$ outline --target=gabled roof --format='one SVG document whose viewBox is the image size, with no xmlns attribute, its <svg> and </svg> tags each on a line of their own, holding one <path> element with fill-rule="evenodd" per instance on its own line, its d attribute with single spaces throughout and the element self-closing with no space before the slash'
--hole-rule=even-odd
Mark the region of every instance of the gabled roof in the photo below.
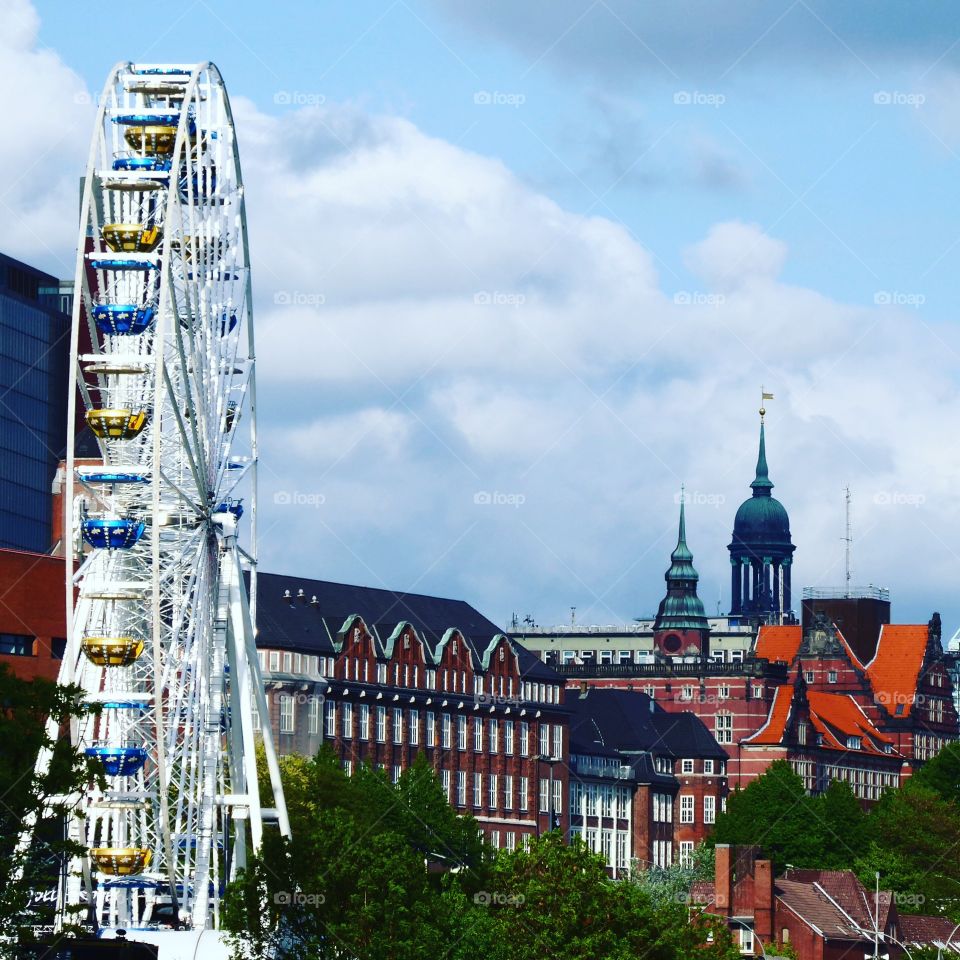
<svg viewBox="0 0 960 960">
<path fill-rule="evenodd" d="M 900 915 L 899 920 L 902 941 L 909 946 L 921 946 L 928 945 L 937 947 L 951 954 L 960 954 L 960 938 L 955 924 L 950 918 L 916 915 Z"/>
<path fill-rule="evenodd" d="M 793 696 L 793 687 L 789 684 L 781 684 L 776 688 L 767 721 L 756 733 L 742 742 L 749 744 L 762 745 L 779 745 L 783 741 L 790 715 Z"/>
<path fill-rule="evenodd" d="M 829 749 L 848 750 L 845 737 L 851 736 L 860 738 L 862 752 L 876 754 L 885 754 L 882 744 L 893 745 L 894 739 L 876 728 L 852 696 L 808 690 L 806 695 L 810 710 L 811 721 L 816 731 L 823 736 L 823 746 Z"/>
<path fill-rule="evenodd" d="M 775 881 L 776 894 L 782 903 L 809 926 L 828 939 L 858 942 L 864 940 L 864 934 L 857 932 L 857 928 L 872 928 L 870 905 L 867 901 L 865 888 L 851 871 L 790 870 L 784 877 Z"/>
<path fill-rule="evenodd" d="M 646 694 L 636 691 L 590 687 L 586 692 L 578 695 L 569 692 L 564 703 L 570 711 L 570 743 L 572 752 L 601 752 L 605 750 L 626 753 L 646 752 L 678 758 L 703 758 L 725 760 L 727 755 L 701 720 L 692 713 L 670 713 L 661 708 Z"/>
<path fill-rule="evenodd" d="M 761 625 L 756 643 L 755 656 L 772 661 L 778 661 L 790 664 L 796 656 L 802 639 L 802 629 L 800 625 Z"/>
<path fill-rule="evenodd" d="M 886 624 L 882 626 L 875 656 L 865 667 L 877 701 L 886 705 L 891 716 L 909 717 L 915 699 L 917 684 L 927 647 L 928 625 L 898 625 Z M 896 707 L 902 704 L 904 709 L 897 714 Z"/>
<path fill-rule="evenodd" d="M 257 579 L 257 645 L 334 656 L 338 650 L 338 636 L 354 617 L 359 616 L 375 636 L 379 652 L 384 652 L 400 624 L 409 624 L 424 643 L 431 658 L 450 630 L 459 630 L 470 647 L 475 668 L 482 669 L 489 665 L 489 652 L 494 638 L 502 635 L 500 628 L 464 601 L 276 574 L 259 573 Z M 521 674 L 526 678 L 556 683 L 559 679 L 554 671 L 518 643 L 505 638 L 517 654 Z"/>
</svg>

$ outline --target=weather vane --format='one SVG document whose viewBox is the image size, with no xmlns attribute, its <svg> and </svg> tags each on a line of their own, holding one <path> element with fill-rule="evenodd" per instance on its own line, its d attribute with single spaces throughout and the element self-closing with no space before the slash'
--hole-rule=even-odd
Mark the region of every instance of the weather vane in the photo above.
<svg viewBox="0 0 960 960">
<path fill-rule="evenodd" d="M 764 401 L 774 399 L 774 395 L 771 393 L 765 392 L 763 385 L 761 385 L 761 405 L 759 410 L 759 414 L 762 421 L 766 412 L 764 405 Z"/>
</svg>

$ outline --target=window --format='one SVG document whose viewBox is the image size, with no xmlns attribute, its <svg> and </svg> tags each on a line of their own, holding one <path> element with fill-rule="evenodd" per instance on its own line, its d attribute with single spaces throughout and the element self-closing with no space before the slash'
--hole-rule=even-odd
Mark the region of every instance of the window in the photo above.
<svg viewBox="0 0 960 960">
<path fill-rule="evenodd" d="M 541 723 L 539 727 L 539 751 L 541 755 L 548 755 L 550 747 L 550 725 L 546 723 Z"/>
<path fill-rule="evenodd" d="M 715 737 L 718 743 L 733 743 L 733 715 L 729 713 L 718 713 L 715 718 Z"/>
<path fill-rule="evenodd" d="M 679 863 L 681 867 L 693 867 L 693 857 L 694 841 L 680 841 L 679 846 Z"/>
<path fill-rule="evenodd" d="M 804 745 L 807 743 L 808 731 L 808 724 L 805 722 L 799 722 L 797 728 L 797 736 L 799 744 Z"/>
<path fill-rule="evenodd" d="M 764 691 L 762 684 L 755 684 L 753 687 L 753 697 L 756 699 L 762 699 Z"/>
<path fill-rule="evenodd" d="M 514 776 L 509 774 L 504 776 L 504 803 L 505 809 L 509 810 L 513 809 L 514 801 Z"/>
<path fill-rule="evenodd" d="M 483 786 L 483 775 L 480 773 L 473 773 L 473 806 L 478 809 L 482 804 Z"/>
<path fill-rule="evenodd" d="M 739 932 L 740 948 L 740 953 L 753 956 L 755 951 L 754 942 L 754 934 L 752 930 L 748 928 L 740 928 Z"/>
<path fill-rule="evenodd" d="M 815 679 L 814 671 L 805 671 L 804 677 L 807 683 L 813 683 Z"/>
<path fill-rule="evenodd" d="M 457 804 L 462 807 L 466 806 L 467 801 L 466 794 L 466 772 L 461 770 L 462 771 L 457 771 Z"/>
<path fill-rule="evenodd" d="M 403 743 L 403 712 L 401 708 L 393 708 L 392 717 L 392 737 L 394 745 Z"/>
<path fill-rule="evenodd" d="M 498 805 L 497 801 L 498 785 L 498 776 L 495 774 L 490 774 L 488 778 L 488 808 L 495 809 Z"/>
<path fill-rule="evenodd" d="M 507 851 L 514 851 L 516 848 L 516 833 L 508 831 L 506 834 L 506 847 Z"/>
<path fill-rule="evenodd" d="M 281 694 L 279 698 L 280 714 L 280 733 L 294 733 L 294 698 L 288 695 Z"/>
<path fill-rule="evenodd" d="M 409 743 L 412 745 L 419 745 L 419 711 L 412 708 L 409 712 Z"/>
<path fill-rule="evenodd" d="M 397 784 L 401 776 L 402 770 L 401 766 L 397 764 L 392 766 L 392 783 Z"/>
<path fill-rule="evenodd" d="M 51 639 L 51 658 L 61 660 L 64 658 L 66 649 L 66 639 L 55 637 Z"/>
<path fill-rule="evenodd" d="M 528 811 L 529 807 L 529 803 L 528 799 L 529 795 L 529 778 L 521 775 L 519 783 L 519 809 L 523 812 Z"/>
<path fill-rule="evenodd" d="M 433 748 L 436 744 L 436 715 L 432 712 L 427 712 L 426 717 L 426 729 L 425 733 L 426 739 L 426 745 Z"/>
<path fill-rule="evenodd" d="M 482 752 L 483 748 L 483 721 L 480 717 L 475 717 L 473 722 L 474 744 L 474 752 Z"/>
<path fill-rule="evenodd" d="M 269 656 L 269 672 L 279 672 L 279 651 L 270 651 Z"/>
<path fill-rule="evenodd" d="M 714 764 L 713 760 L 709 759 L 705 759 L 703 762 L 703 774 L 713 774 L 714 770 Z"/>
<path fill-rule="evenodd" d="M 353 773 L 353 762 L 350 760 L 343 760 L 343 768 L 345 773 L 347 777 L 351 777 Z"/>
<path fill-rule="evenodd" d="M 861 737 L 849 736 L 846 739 L 846 745 L 847 749 L 856 750 L 861 750 Z"/>
<path fill-rule="evenodd" d="M 694 805 L 695 799 L 693 795 L 685 794 L 680 796 L 680 823 L 694 823 Z"/>
<path fill-rule="evenodd" d="M 834 670 L 830 670 L 828 673 L 828 683 L 832 684 L 836 684 L 838 681 L 838 672 Z"/>
<path fill-rule="evenodd" d="M 520 754 L 525 757 L 529 755 L 529 723 L 526 721 L 520 721 Z"/>
<path fill-rule="evenodd" d="M 257 698 L 255 692 L 251 691 L 251 712 L 253 727 L 255 731 L 261 730 L 261 722 L 257 702 Z"/>
<path fill-rule="evenodd" d="M 364 704 L 359 707 L 359 737 L 364 740 L 369 740 L 370 736 L 370 709 L 368 705 Z"/>
<path fill-rule="evenodd" d="M 458 749 L 464 752 L 467 748 L 467 722 L 466 718 L 462 716 L 457 716 Z"/>
<path fill-rule="evenodd" d="M 317 696 L 312 696 L 309 701 L 308 714 L 308 730 L 311 735 L 317 735 L 320 731 L 320 698 Z"/>
<path fill-rule="evenodd" d="M 505 751 L 507 755 L 513 755 L 514 751 L 514 725 L 513 721 L 504 721 L 504 733 Z"/>
<path fill-rule="evenodd" d="M 383 663 L 377 663 L 377 683 L 381 685 L 386 685 L 387 681 L 387 664 Z"/>
<path fill-rule="evenodd" d="M 448 803 L 452 799 L 450 794 L 451 786 L 451 774 L 449 770 L 441 770 L 441 779 L 443 791 Z"/>
<path fill-rule="evenodd" d="M 488 722 L 488 734 L 489 752 L 494 753 L 499 752 L 499 735 L 498 720 L 491 718 Z"/>
<path fill-rule="evenodd" d="M 689 701 L 693 699 L 694 694 L 694 690 L 693 686 L 682 686 L 680 699 L 685 701 Z"/>
<path fill-rule="evenodd" d="M 562 735 L 563 731 L 561 725 L 554 725 L 553 730 L 553 757 L 559 758 L 563 756 L 562 741 Z"/>
<path fill-rule="evenodd" d="M 353 710 L 353 704 L 346 702 L 342 706 L 342 721 L 341 726 L 343 738 L 352 738 Z"/>
<path fill-rule="evenodd" d="M 730 699 L 730 687 L 726 685 L 723 685 L 718 688 L 718 698 L 723 700 Z"/>
<path fill-rule="evenodd" d="M 376 738 L 377 742 L 385 742 L 386 738 L 385 728 L 386 726 L 386 707 L 378 706 L 376 709 Z"/>
<path fill-rule="evenodd" d="M 326 719 L 325 726 L 325 732 L 328 737 L 332 738 L 336 736 L 336 705 L 334 701 L 327 700 L 325 704 L 325 715 Z"/>
<path fill-rule="evenodd" d="M 688 774 L 692 774 L 694 771 L 694 759 L 681 759 L 681 773 Z"/>
<path fill-rule="evenodd" d="M 292 654 L 289 652 L 283 652 L 283 672 L 289 674 L 292 672 Z"/>
<path fill-rule="evenodd" d="M 443 748 L 450 749 L 452 745 L 452 719 L 450 713 L 443 713 L 441 716 L 441 744 Z"/>
<path fill-rule="evenodd" d="M 706 795 L 703 799 L 703 822 L 706 824 L 714 824 L 716 815 L 716 796 Z"/>
<path fill-rule="evenodd" d="M 539 812 L 544 813 L 549 813 L 549 781 L 545 778 L 541 778 L 539 782 Z"/>
<path fill-rule="evenodd" d="M 294 671 L 297 675 L 302 673 L 302 654 L 296 653 L 294 656 Z"/>
</svg>

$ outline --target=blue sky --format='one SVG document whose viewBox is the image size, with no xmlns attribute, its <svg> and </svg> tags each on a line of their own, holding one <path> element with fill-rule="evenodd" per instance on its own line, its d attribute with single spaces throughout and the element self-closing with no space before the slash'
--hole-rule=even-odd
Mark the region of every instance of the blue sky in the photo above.
<svg viewBox="0 0 960 960">
<path fill-rule="evenodd" d="M 11 2 L 7 42 L 45 93 L 21 129 L 67 206 L 84 161 L 88 111 L 57 108 L 69 137 L 52 141 L 40 127 L 45 104 L 99 88 L 115 60 L 215 60 L 237 103 L 257 271 L 263 409 L 267 430 L 264 558 L 269 569 L 463 596 L 503 623 L 513 610 L 549 624 L 576 606 L 587 621 L 620 622 L 655 609 L 675 530 L 676 494 L 682 479 L 694 493 L 687 522 L 709 609 L 729 601 L 725 549 L 735 508 L 753 475 L 759 384 L 778 394 L 769 418 L 771 474 L 793 519 L 798 584 L 840 581 L 843 483 L 851 482 L 855 501 L 855 579 L 891 586 L 897 620 L 924 620 L 939 607 L 951 632 L 960 621 L 954 586 L 960 566 L 960 514 L 952 497 L 957 459 L 947 443 L 958 412 L 954 263 L 960 251 L 957 100 L 960 27 L 946 2 L 857 2 L 623 3 L 577 0 L 465 6 L 441 0 L 420 3 L 278 4 L 173 3 L 156 29 L 135 15 L 67 4 Z M 0 240 L 6 251 L 69 274 L 73 240 L 25 192 Z M 323 506 L 297 512 L 271 500 L 278 490 L 322 494 Z M 277 293 L 322 293 L 322 310 L 281 309 Z M 520 505 L 475 504 L 485 491 L 524 497 Z"/>
</svg>

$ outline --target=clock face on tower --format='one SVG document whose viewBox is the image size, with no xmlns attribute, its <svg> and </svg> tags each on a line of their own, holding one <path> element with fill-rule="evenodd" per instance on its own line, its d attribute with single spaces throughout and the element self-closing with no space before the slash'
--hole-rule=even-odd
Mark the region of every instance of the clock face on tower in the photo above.
<svg viewBox="0 0 960 960">
<path fill-rule="evenodd" d="M 682 638 L 676 633 L 667 633 L 662 640 L 662 649 L 667 653 L 673 655 L 677 654 L 681 651 L 682 645 Z"/>
</svg>

